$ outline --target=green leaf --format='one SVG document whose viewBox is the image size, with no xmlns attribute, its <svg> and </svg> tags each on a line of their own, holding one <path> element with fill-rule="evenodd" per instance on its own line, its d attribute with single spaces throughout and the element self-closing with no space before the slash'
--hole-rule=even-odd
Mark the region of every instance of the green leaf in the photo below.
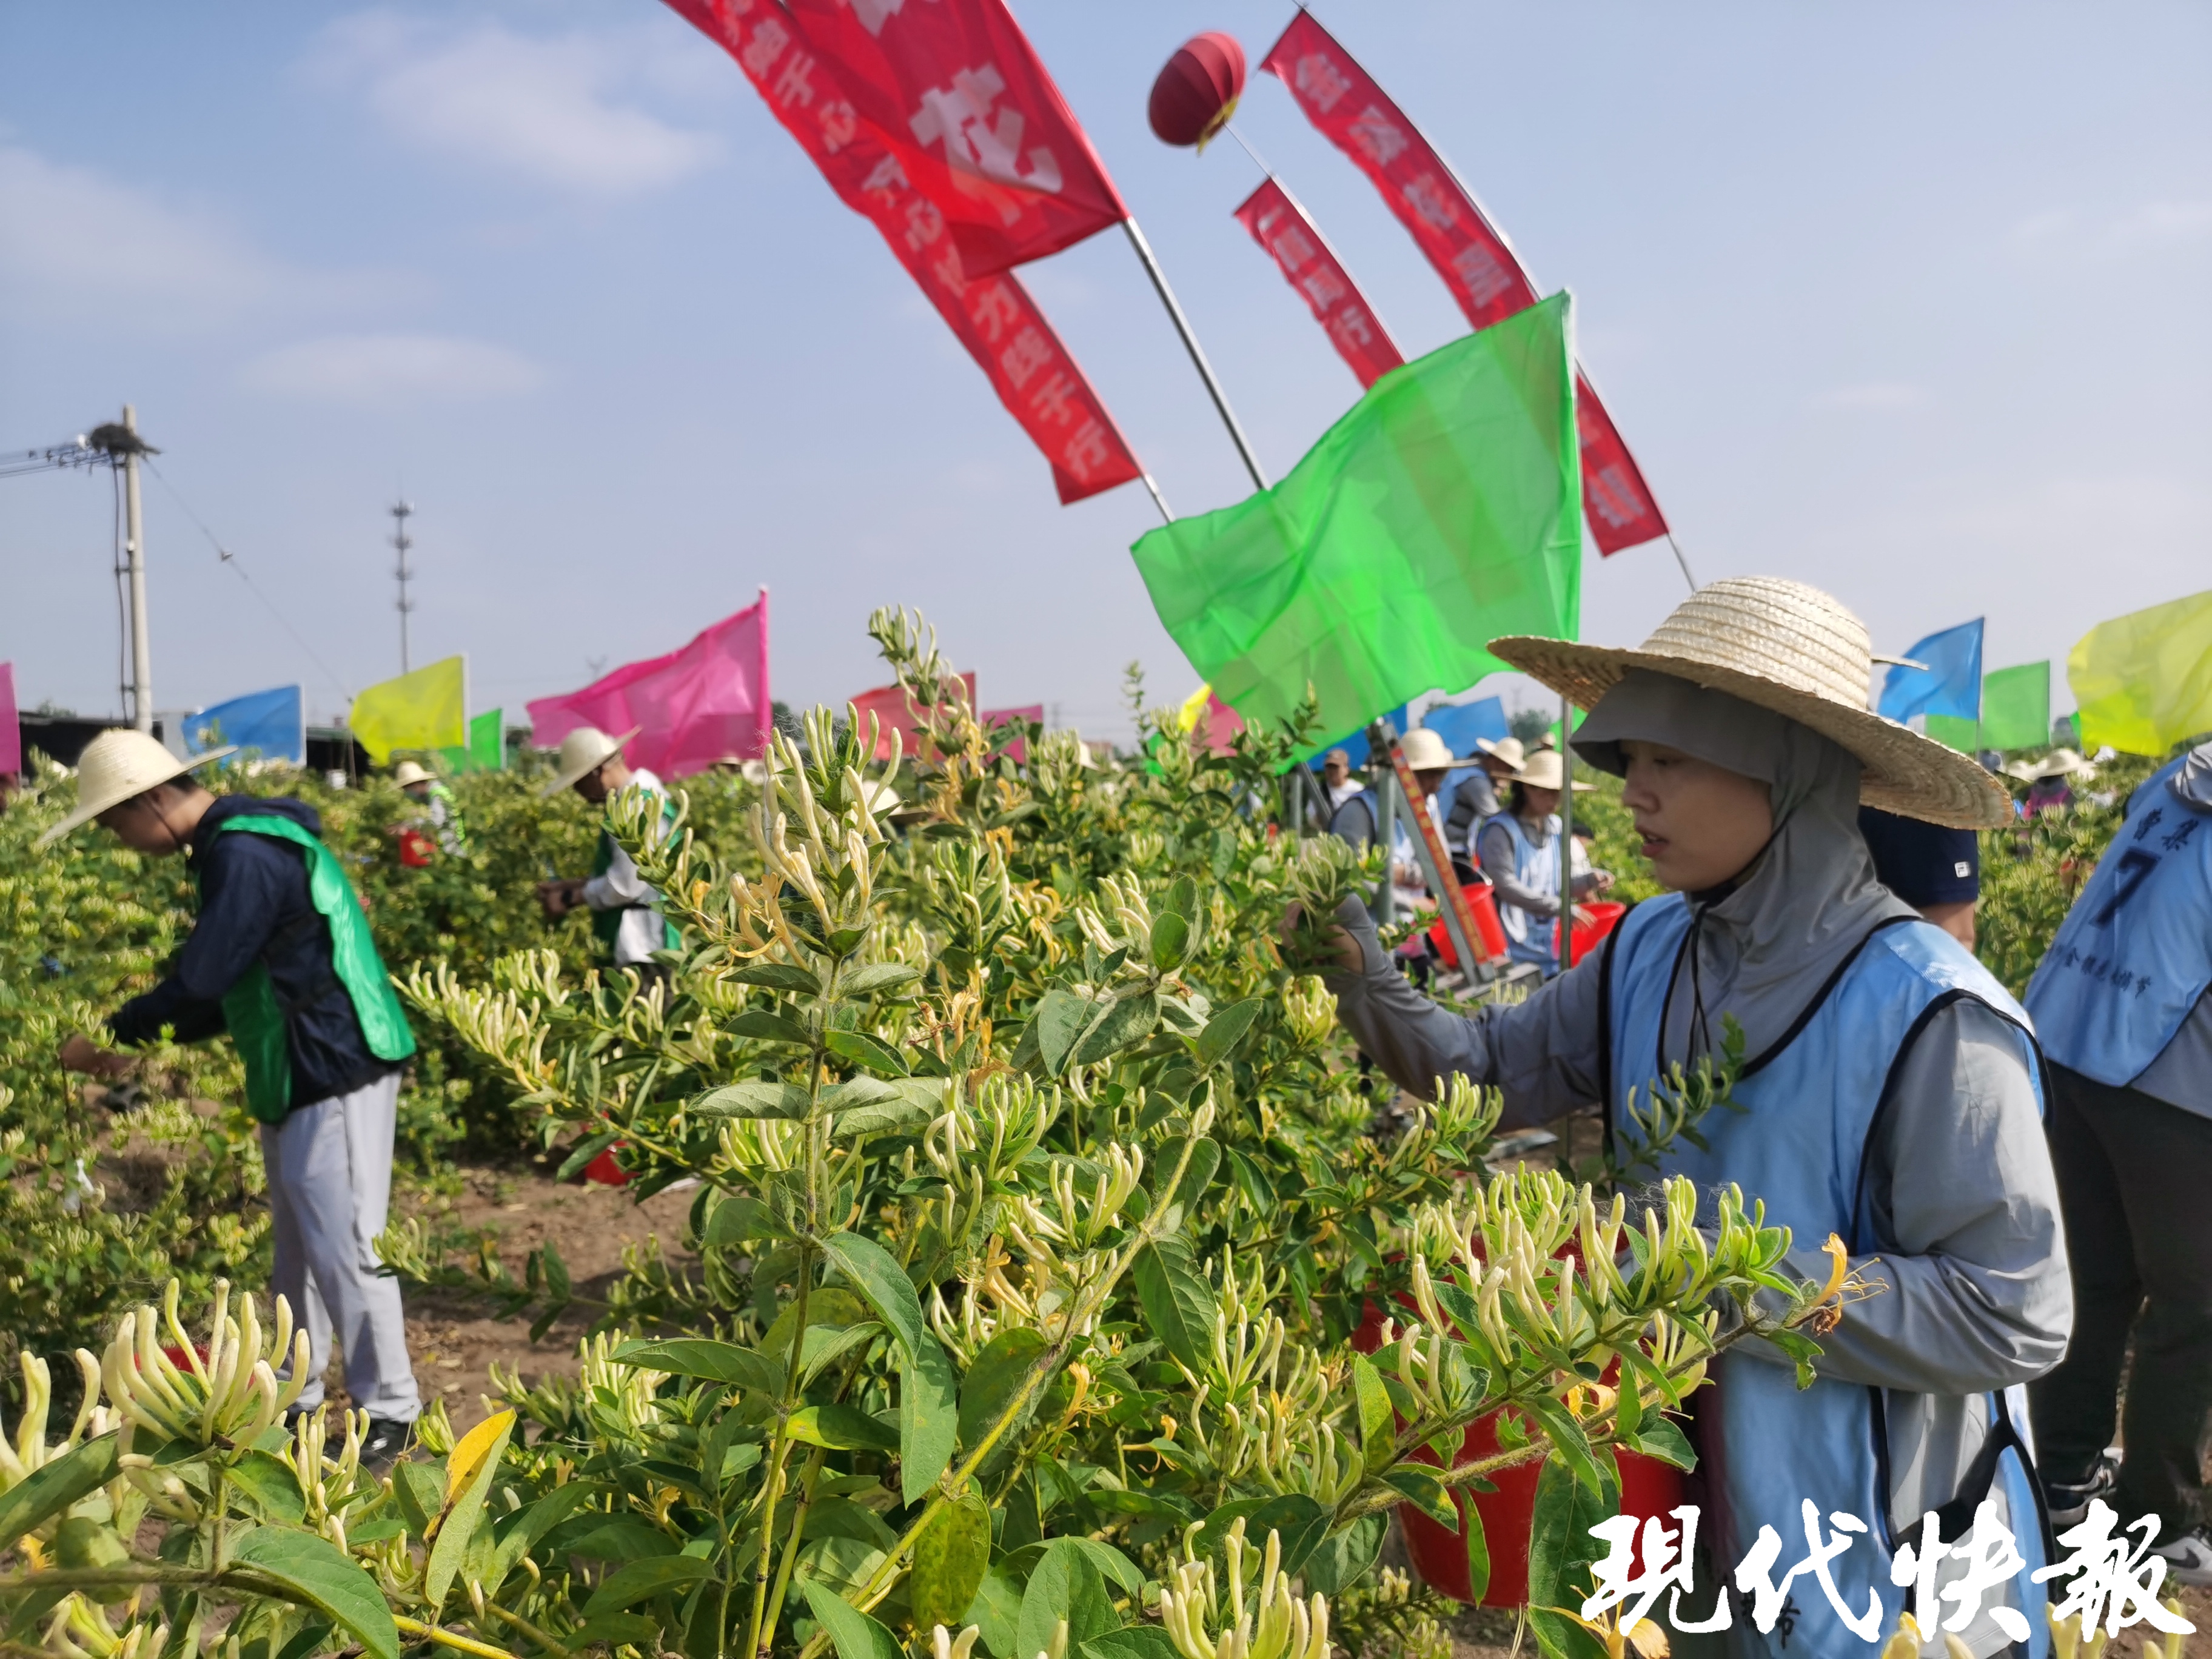
<svg viewBox="0 0 2212 1659">
<path fill-rule="evenodd" d="M 879 1103 L 860 1106 L 837 1114 L 831 1133 L 833 1140 L 842 1142 L 888 1133 L 925 1121 L 932 1115 L 931 1108 L 896 1097 Z"/>
<path fill-rule="evenodd" d="M 634 1561 L 609 1575 L 592 1593 L 584 1606 L 586 1618 L 623 1610 L 639 1601 L 665 1592 L 684 1589 L 709 1577 L 714 1571 L 709 1562 L 695 1557 L 678 1554 Z"/>
<path fill-rule="evenodd" d="M 811 1047 L 812 1036 L 804 1026 L 788 1017 L 763 1010 L 750 1010 L 732 1019 L 725 1029 L 732 1036 L 779 1042 L 803 1047 Z"/>
<path fill-rule="evenodd" d="M 810 1444 L 842 1450 L 894 1450 L 900 1444 L 896 1432 L 874 1418 L 853 1407 L 832 1403 L 803 1407 L 791 1414 L 787 1424 L 790 1437 Z"/>
<path fill-rule="evenodd" d="M 491 1440 L 481 1461 L 463 1487 L 447 1501 L 424 1566 L 423 1594 L 434 1621 L 441 1608 L 471 1543 L 491 1486 L 499 1474 L 501 1460 L 518 1419 L 511 1410 L 501 1414 L 507 1419 Z"/>
<path fill-rule="evenodd" d="M 680 1553 L 682 1540 L 638 1519 L 611 1516 L 605 1525 L 594 1528 L 567 1545 L 564 1553 L 594 1559 L 627 1562 Z"/>
<path fill-rule="evenodd" d="M 1094 1002 L 1067 989 L 1056 987 L 1048 991 L 1039 1002 L 1025 1036 L 1034 1032 L 1038 1053 L 1048 1076 L 1059 1076 L 1076 1041 L 1097 1012 Z"/>
<path fill-rule="evenodd" d="M 816 1620 L 830 1636 L 839 1659 L 906 1659 L 905 1649 L 891 1631 L 866 1613 L 850 1605 L 828 1586 L 808 1580 L 799 1585 Z"/>
<path fill-rule="evenodd" d="M 820 988 L 816 975 L 803 968 L 792 964 L 756 962 L 732 966 L 724 970 L 724 976 L 738 982 L 773 989 L 811 995 L 818 994 Z"/>
<path fill-rule="evenodd" d="M 708 1247 L 726 1247 L 761 1239 L 779 1239 L 789 1237 L 788 1231 L 775 1218 L 769 1207 L 753 1197 L 736 1196 L 724 1198 L 710 1211 L 702 1243 Z"/>
<path fill-rule="evenodd" d="M 1068 1623 L 1067 1651 L 1076 1651 L 1085 1642 L 1120 1626 L 1097 1568 L 1070 1539 L 1055 1539 L 1048 1543 L 1042 1558 L 1032 1571 L 1024 1594 L 1016 1626 L 1016 1650 L 1022 1654 L 1042 1654 L 1053 1648 L 1060 1622 Z"/>
<path fill-rule="evenodd" d="M 1462 1494 L 1460 1500 L 1463 1541 L 1469 1574 L 1470 1593 L 1467 1600 L 1473 1604 L 1481 1604 L 1492 1572 L 1486 1527 L 1479 1508 L 1471 1494 Z"/>
<path fill-rule="evenodd" d="M 951 1361 L 933 1339 L 902 1362 L 900 1376 L 900 1469 L 902 1501 L 910 1504 L 921 1500 L 935 1485 L 952 1459 L 957 1443 L 960 1409 L 957 1381 Z M 955 1612 L 964 1611 L 965 1599 Z"/>
<path fill-rule="evenodd" d="M 724 1086 L 699 1096 L 686 1105 L 686 1111 L 696 1116 L 799 1121 L 805 1117 L 808 1104 L 807 1091 L 799 1085 L 783 1083 L 753 1081 Z"/>
<path fill-rule="evenodd" d="M 1095 1636 L 1076 1650 L 1077 1659 L 1179 1659 L 1179 1651 L 1164 1629 L 1158 1625 L 1139 1625 Z"/>
<path fill-rule="evenodd" d="M 589 1619 L 580 1627 L 562 1639 L 571 1646 L 571 1651 L 580 1653 L 588 1648 L 603 1646 L 611 1650 L 618 1646 L 633 1646 L 649 1652 L 659 1648 L 659 1626 L 654 1620 L 638 1614 L 613 1612 Z"/>
<path fill-rule="evenodd" d="M 921 970 L 902 963 L 878 963 L 857 967 L 848 970 L 837 985 L 838 994 L 848 996 L 878 995 L 918 980 L 921 975 Z"/>
<path fill-rule="evenodd" d="M 1031 1328 L 1016 1327 L 1000 1332 L 978 1352 L 961 1383 L 958 1423 L 960 1442 L 972 1450 L 1009 1406 L 1037 1358 L 1048 1346 L 1042 1334 Z M 1002 1447 L 1020 1432 L 1038 1396 L 1033 1394 L 1030 1404 L 1000 1443 Z"/>
<path fill-rule="evenodd" d="M 1395 1414 L 1382 1377 L 1371 1361 L 1363 1355 L 1353 1355 L 1352 1368 L 1364 1466 L 1370 1473 L 1384 1467 L 1391 1461 L 1395 1449 Z"/>
<path fill-rule="evenodd" d="M 1150 1035 L 1158 1021 L 1159 1007 L 1158 995 L 1148 992 L 1118 994 L 1112 1006 L 1083 1036 L 1071 1058 L 1073 1064 L 1086 1065 L 1097 1063 L 1122 1048 Z"/>
<path fill-rule="evenodd" d="M 978 1593 L 988 1565 L 991 1540 L 990 1510 L 981 1494 L 971 1489 L 947 1505 L 915 1536 L 909 1588 L 909 1607 L 913 1624 L 917 1632 L 926 1632 L 939 1623 L 958 1630 L 963 1616 Z"/>
<path fill-rule="evenodd" d="M 1215 1295 L 1209 1283 L 1187 1264 L 1188 1257 L 1176 1246 L 1147 1243 L 1136 1253 L 1132 1272 L 1151 1334 L 1164 1343 L 1170 1353 L 1194 1372 L 1203 1371 L 1208 1363 L 1216 1316 Z"/>
<path fill-rule="evenodd" d="M 1156 918 L 1151 932 L 1151 962 L 1155 969 L 1163 973 L 1170 971 L 1182 962 L 1191 935 L 1191 925 L 1185 917 L 1170 913 Z"/>
<path fill-rule="evenodd" d="M 1535 1418 L 1559 1458 L 1563 1459 L 1576 1479 L 1595 1491 L 1601 1490 L 1604 1484 L 1583 1427 L 1561 1403 L 1547 1395 L 1539 1395 L 1528 1402 L 1527 1410 Z"/>
<path fill-rule="evenodd" d="M 608 1132 L 594 1135 L 575 1145 L 556 1172 L 556 1181 L 565 1183 L 574 1178 L 602 1152 L 616 1144 L 621 1138 L 617 1132 Z"/>
<path fill-rule="evenodd" d="M 1198 889 L 1194 879 L 1187 874 L 1177 878 L 1161 903 L 1161 913 L 1180 916 L 1188 920 L 1195 920 L 1200 914 Z"/>
<path fill-rule="evenodd" d="M 924 1323 L 918 1297 L 904 1269 L 882 1245 L 862 1235 L 840 1231 L 823 1241 L 823 1250 L 861 1297 L 866 1298 L 910 1358 L 925 1344 L 934 1341 Z"/>
<path fill-rule="evenodd" d="M 964 1622 L 980 1626 L 983 1644 L 999 1659 L 1014 1659 L 1017 1622 L 1027 1577 L 1034 1563 L 1027 1550 L 1000 1558 L 991 1563 L 975 1598 L 963 1617 Z"/>
<path fill-rule="evenodd" d="M 118 1435 L 111 1432 L 85 1443 L 46 1464 L 0 1497 L 0 1549 L 13 1544 L 21 1535 L 116 1478 L 118 1468 Z"/>
<path fill-rule="evenodd" d="M 823 1091 L 817 1103 L 821 1109 L 831 1112 L 842 1112 L 884 1101 L 900 1098 L 900 1091 L 892 1082 L 864 1074 L 832 1085 Z"/>
<path fill-rule="evenodd" d="M 1405 1463 L 1383 1472 L 1379 1478 L 1400 1492 L 1413 1504 L 1455 1534 L 1461 1531 L 1460 1516 L 1450 1493 L 1437 1476 L 1421 1465 Z"/>
<path fill-rule="evenodd" d="M 1547 1458 L 1540 1473 L 1529 1538 L 1528 1578 L 1531 1624 L 1545 1652 L 1562 1659 L 1603 1659 L 1604 1647 L 1572 1620 L 1541 1608 L 1578 1607 L 1589 1588 L 1589 1569 L 1599 1552 L 1587 1528 L 1607 1517 L 1618 1509 L 1618 1488 L 1595 1490 L 1575 1477 L 1560 1458 Z"/>
<path fill-rule="evenodd" d="M 772 1395 L 780 1394 L 786 1379 L 785 1367 L 769 1355 L 732 1343 L 708 1339 L 684 1338 L 628 1341 L 618 1346 L 611 1357 L 617 1363 L 726 1384 Z"/>
<path fill-rule="evenodd" d="M 1680 1428 L 1673 1420 L 1655 1413 L 1644 1419 L 1633 1443 L 1633 1449 L 1644 1455 L 1671 1464 L 1686 1472 L 1696 1468 L 1696 1455 Z"/>
<path fill-rule="evenodd" d="M 1286 1494 L 1275 1497 L 1238 1500 L 1219 1505 L 1211 1512 L 1192 1541 L 1192 1548 L 1200 1558 L 1219 1552 L 1237 1520 L 1243 1520 L 1247 1541 L 1263 1549 L 1269 1532 L 1279 1537 L 1282 1571 L 1296 1575 L 1326 1535 L 1331 1510 L 1305 1494 Z"/>
<path fill-rule="evenodd" d="M 1633 1446 L 1642 1416 L 1640 1392 L 1633 1374 L 1624 1370 L 1618 1380 L 1620 1385 L 1616 1392 L 1615 1420 L 1617 1437 L 1623 1442 Z"/>
<path fill-rule="evenodd" d="M 829 1052 L 845 1061 L 894 1079 L 907 1076 L 910 1069 L 896 1052 L 872 1036 L 858 1031 L 834 1030 L 827 1033 L 824 1041 Z"/>
<path fill-rule="evenodd" d="M 404 1459 L 394 1465 L 392 1474 L 395 1497 L 414 1536 L 419 1539 L 427 1537 L 432 1522 L 443 1508 L 442 1473 L 431 1464 Z"/>
<path fill-rule="evenodd" d="M 232 1547 L 233 1568 L 250 1569 L 252 1576 L 275 1585 L 281 1598 L 314 1609 L 353 1636 L 373 1659 L 398 1659 L 399 1637 L 386 1601 L 375 1581 L 335 1546 L 317 1534 L 286 1528 L 265 1527 L 246 1530 Z"/>
<path fill-rule="evenodd" d="M 884 1331 L 882 1325 L 872 1320 L 865 1320 L 851 1326 L 810 1325 L 801 1339 L 800 1382 L 804 1385 L 810 1382 L 825 1368 L 855 1346 L 865 1345 Z"/>
<path fill-rule="evenodd" d="M 305 1500 L 292 1467 L 267 1453 L 253 1450 L 237 1460 L 228 1470 L 228 1479 L 246 1494 L 265 1520 L 298 1524 L 304 1519 Z"/>
<path fill-rule="evenodd" d="M 1207 1188 L 1222 1160 L 1222 1148 L 1210 1138 L 1197 1140 L 1182 1179 L 1166 1201 L 1181 1206 L 1188 1215 Z M 1163 1172 L 1173 1170 L 1174 1163 L 1170 1160 L 1163 1163 Z"/>
<path fill-rule="evenodd" d="M 1197 1041 L 1197 1058 L 1201 1066 L 1209 1069 L 1218 1064 L 1250 1027 L 1264 1006 L 1263 999 L 1249 998 L 1230 1005 L 1211 1018 Z"/>
<path fill-rule="evenodd" d="M 1304 1572 L 1309 1589 L 1334 1597 L 1363 1578 L 1376 1562 L 1388 1525 L 1388 1516 L 1379 1513 L 1364 1516 L 1347 1528 L 1323 1540 L 1307 1558 Z"/>
</svg>

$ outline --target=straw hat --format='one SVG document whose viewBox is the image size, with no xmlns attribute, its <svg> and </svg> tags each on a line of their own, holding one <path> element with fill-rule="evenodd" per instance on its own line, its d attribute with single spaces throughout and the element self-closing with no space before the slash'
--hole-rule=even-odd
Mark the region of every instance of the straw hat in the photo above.
<svg viewBox="0 0 2212 1659">
<path fill-rule="evenodd" d="M 595 727 L 584 726 L 571 731 L 562 738 L 558 752 L 556 777 L 540 789 L 541 797 L 550 797 L 573 787 L 578 781 L 619 753 L 624 745 L 637 735 L 642 726 L 634 727 L 619 738 L 613 738 Z"/>
<path fill-rule="evenodd" d="M 1496 742 L 1479 738 L 1474 740 L 1477 750 L 1517 771 L 1527 758 L 1521 739 L 1510 736 Z"/>
<path fill-rule="evenodd" d="M 393 781 L 398 787 L 404 787 L 416 783 L 434 781 L 434 775 L 413 760 L 406 760 L 400 763 L 393 772 Z"/>
<path fill-rule="evenodd" d="M 179 760 L 149 734 L 122 727 L 101 732 L 83 750 L 77 769 L 78 804 L 71 812 L 38 837 L 36 848 L 42 849 L 104 812 L 159 785 L 182 776 L 195 768 L 237 752 L 235 745 L 225 745 Z"/>
<path fill-rule="evenodd" d="M 2094 773 L 2094 767 L 2075 750 L 2062 746 L 2052 750 L 2039 761 L 2024 760 L 2014 763 L 2004 769 L 2006 774 L 2021 781 L 2033 782 L 2053 778 Z"/>
<path fill-rule="evenodd" d="M 1416 727 L 1406 733 L 1401 740 L 1401 750 L 1407 766 L 1414 771 L 1449 769 L 1457 763 L 1449 746 L 1437 732 L 1426 727 Z"/>
<path fill-rule="evenodd" d="M 1869 635 L 1863 623 L 1836 599 L 1815 588 L 1778 577 L 1747 577 L 1723 580 L 1697 590 L 1637 649 L 1606 647 L 1535 636 L 1509 636 L 1491 641 L 1492 653 L 1587 710 L 1630 669 L 1641 668 L 1682 678 L 1775 712 L 1809 727 L 1856 756 L 1863 763 L 1861 800 L 1895 813 L 1955 828 L 1996 827 L 2013 821 L 2008 792 L 1972 760 L 1869 710 L 1872 659 Z"/>
<path fill-rule="evenodd" d="M 1516 770 L 1515 780 L 1529 786 L 1557 792 L 1564 781 L 1564 763 L 1559 750 L 1547 748 L 1537 751 L 1527 758 L 1523 765 Z M 1595 786 L 1577 781 L 1572 786 L 1577 792 L 1590 792 Z"/>
</svg>

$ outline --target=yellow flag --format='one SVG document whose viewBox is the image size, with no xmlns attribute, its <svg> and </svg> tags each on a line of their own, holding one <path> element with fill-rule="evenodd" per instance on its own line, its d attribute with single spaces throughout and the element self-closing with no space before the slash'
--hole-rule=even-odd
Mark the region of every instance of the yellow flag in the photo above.
<svg viewBox="0 0 2212 1659">
<path fill-rule="evenodd" d="M 396 749 L 430 750 L 464 745 L 467 742 L 465 658 L 458 654 L 396 678 L 368 687 L 355 697 L 350 715 L 351 731 L 377 765 L 385 763 Z"/>
<path fill-rule="evenodd" d="M 2068 677 L 2079 706 L 2081 747 L 2089 752 L 2106 744 L 2122 752 L 2160 756 L 2182 738 L 2212 730 L 2212 590 L 2100 623 L 2076 644 L 2068 657 Z"/>
<path fill-rule="evenodd" d="M 1191 731 L 1206 710 L 1212 694 L 1211 684 L 1202 683 L 1181 705 L 1178 716 L 1181 730 Z"/>
</svg>

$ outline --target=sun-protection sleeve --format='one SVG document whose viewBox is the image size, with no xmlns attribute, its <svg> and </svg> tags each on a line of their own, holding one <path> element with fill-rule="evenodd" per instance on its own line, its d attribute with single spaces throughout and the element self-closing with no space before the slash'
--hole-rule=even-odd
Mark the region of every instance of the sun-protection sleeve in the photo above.
<svg viewBox="0 0 2212 1659">
<path fill-rule="evenodd" d="M 1437 1079 L 1464 1074 L 1475 1084 L 1499 1087 L 1504 1100 L 1502 1128 L 1540 1125 L 1598 1101 L 1596 1061 L 1602 1044 L 1599 1024 L 1600 953 L 1547 983 L 1518 1005 L 1488 1007 L 1470 1017 L 1449 1011 L 1418 991 L 1389 962 L 1365 908 L 1355 897 L 1340 907 L 1337 918 L 1359 945 L 1364 966 L 1362 973 L 1331 972 L 1322 977 L 1337 999 L 1339 1017 L 1364 1051 L 1403 1088 L 1420 1099 L 1434 1098 Z"/>
</svg>

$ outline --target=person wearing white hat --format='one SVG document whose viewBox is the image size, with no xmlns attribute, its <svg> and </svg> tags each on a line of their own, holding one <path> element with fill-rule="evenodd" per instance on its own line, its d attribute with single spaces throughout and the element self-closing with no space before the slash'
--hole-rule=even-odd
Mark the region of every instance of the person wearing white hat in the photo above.
<svg viewBox="0 0 2212 1659">
<path fill-rule="evenodd" d="M 1755 1335 L 1722 1353 L 1691 1425 L 1710 1495 L 1699 1575 L 1736 1566 L 1770 1527 L 1796 1560 L 1807 1513 L 1856 1518 L 1821 1571 L 1823 1594 L 1796 1595 L 1792 1622 L 1758 1631 L 1745 1604 L 1729 1606 L 1730 1650 L 1777 1659 L 1861 1651 L 1905 1610 L 1895 1553 L 1931 1513 L 1947 1545 L 1969 1532 L 1984 1500 L 2014 1536 L 2023 1565 L 1980 1592 L 1959 1638 L 1978 1656 L 2028 1642 L 2044 1597 L 2031 1577 L 2044 1559 L 2022 1388 L 2063 1355 L 2075 1311 L 2054 1176 L 2040 1121 L 2040 1065 L 2026 1012 L 1957 942 L 1879 885 L 1855 820 L 1861 800 L 1960 828 L 2009 823 L 2009 795 L 1973 762 L 1869 711 L 1870 647 L 1864 624 L 1826 593 L 1778 578 L 1741 578 L 1698 589 L 1636 651 L 1522 636 L 1491 641 L 1492 653 L 1591 712 L 1572 738 L 1579 757 L 1616 775 L 1664 896 L 1632 908 L 1599 951 L 1516 1004 L 1464 1015 L 1424 999 L 1389 968 L 1358 905 L 1340 909 L 1340 964 L 1327 980 L 1352 1036 L 1406 1089 L 1424 1098 L 1454 1075 L 1503 1091 L 1505 1127 L 1534 1126 L 1598 1101 L 1613 1138 L 1643 1138 L 1629 1110 L 1672 1066 L 1721 1054 L 1733 1024 L 1747 1048 L 1731 1105 L 1652 1152 L 1660 1176 L 1687 1177 L 1702 1194 L 1733 1183 L 1791 1236 L 1783 1272 L 1820 1283 L 1829 1270 L 1821 1241 L 1840 1237 L 1854 1273 L 1881 1293 L 1851 1304 L 1800 1390 L 1790 1357 Z M 1939 1589 L 1971 1571 L 1965 1550 L 1933 1564 Z M 1836 1612 L 1875 1605 L 1864 1637 Z"/>
<path fill-rule="evenodd" d="M 1475 738 L 1475 754 L 1464 758 L 1474 769 L 1454 790 L 1445 823 L 1445 840 L 1455 857 L 1466 860 L 1471 866 L 1480 863 L 1475 845 L 1480 826 L 1500 811 L 1498 788 L 1509 783 L 1526 757 L 1520 739 L 1510 737 L 1498 740 Z"/>
<path fill-rule="evenodd" d="M 1563 757 L 1555 750 L 1545 750 L 1526 757 L 1511 777 L 1508 809 L 1492 815 L 1480 826 L 1475 843 L 1476 860 L 1495 889 L 1499 921 L 1507 939 L 1509 960 L 1535 964 L 1547 979 L 1559 971 L 1556 921 L 1560 913 L 1559 856 L 1563 823 L 1557 810 L 1565 778 Z M 1610 872 L 1589 868 L 1581 845 L 1573 844 L 1575 896 L 1609 890 L 1614 880 Z M 1589 792 L 1593 786 L 1575 781 L 1577 792 Z"/>
<path fill-rule="evenodd" d="M 441 849 L 450 855 L 462 852 L 467 844 L 466 827 L 453 790 L 434 775 L 412 760 L 404 760 L 394 769 L 393 782 L 410 799 L 426 806 L 425 818 Z"/>
<path fill-rule="evenodd" d="M 191 778 L 190 769 L 234 752 L 229 747 L 179 760 L 149 735 L 118 729 L 96 736 L 80 758 L 77 807 L 40 838 L 43 848 L 94 818 L 136 852 L 186 856 L 200 896 L 199 916 L 172 970 L 154 989 L 125 1004 L 106 1023 L 117 1042 L 141 1044 L 169 1030 L 179 1042 L 202 1041 L 228 1031 L 244 1060 L 247 1111 L 259 1122 L 273 1229 L 273 1288 L 289 1301 L 310 1340 L 309 1375 L 296 1410 L 319 1406 L 335 1327 L 352 1404 L 370 1415 L 363 1460 L 381 1469 L 402 1451 L 421 1405 L 408 1353 L 399 1285 L 383 1274 L 372 1243 L 386 1224 L 397 1103 L 403 1065 L 416 1044 L 342 863 L 322 844 L 316 811 L 295 799 L 212 795 Z M 64 1066 L 100 1076 L 120 1076 L 132 1062 L 75 1034 L 61 1048 Z"/>
<path fill-rule="evenodd" d="M 2071 782 L 2094 777 L 2095 768 L 2075 750 L 2062 745 L 2037 761 L 2017 762 L 2004 769 L 2007 775 L 2030 783 L 2029 790 L 2022 806 L 2023 815 L 2030 818 L 2069 808 L 2075 801 Z"/>
<path fill-rule="evenodd" d="M 557 918 L 580 906 L 592 911 L 592 933 L 617 968 L 631 968 L 643 981 L 659 977 L 660 971 L 653 953 L 676 945 L 678 934 L 658 909 L 659 895 L 644 882 L 631 858 L 602 824 L 590 877 L 541 881 L 537 890 L 548 916 Z M 628 764 L 622 750 L 642 728 L 635 728 L 617 738 L 594 727 L 580 727 L 565 735 L 559 748 L 556 775 L 540 792 L 548 798 L 570 787 L 589 804 L 599 805 L 632 788 L 665 798 L 663 782 L 650 770 Z"/>
</svg>

